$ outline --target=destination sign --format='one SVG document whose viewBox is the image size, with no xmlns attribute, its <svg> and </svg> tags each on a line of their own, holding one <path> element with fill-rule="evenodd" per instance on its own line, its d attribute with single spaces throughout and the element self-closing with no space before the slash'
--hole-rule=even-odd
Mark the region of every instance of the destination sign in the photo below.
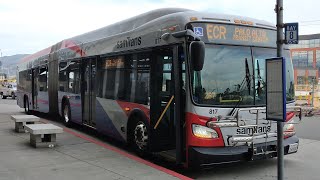
<svg viewBox="0 0 320 180">
<path fill-rule="evenodd" d="M 120 57 L 112 58 L 107 58 L 104 63 L 104 67 L 105 69 L 112 68 L 123 68 L 124 66 L 124 60 L 123 56 L 118 56 Z"/>
<path fill-rule="evenodd" d="M 200 29 L 204 31 L 201 35 L 196 32 L 196 34 L 200 35 L 202 41 L 209 43 L 227 44 L 246 45 L 258 46 L 275 47 L 276 45 L 276 31 L 274 30 L 265 29 L 253 27 L 234 25 L 223 24 L 205 23 L 193 23 L 193 29 Z"/>
</svg>

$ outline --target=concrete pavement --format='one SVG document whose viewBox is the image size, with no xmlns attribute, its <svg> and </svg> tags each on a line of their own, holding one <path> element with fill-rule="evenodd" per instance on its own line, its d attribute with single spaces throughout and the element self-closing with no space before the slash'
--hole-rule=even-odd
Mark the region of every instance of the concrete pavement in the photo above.
<svg viewBox="0 0 320 180">
<path fill-rule="evenodd" d="M 126 179 L 150 179 L 154 180 L 159 179 L 178 179 L 178 178 L 133 159 L 131 159 L 116 152 L 105 148 L 87 140 L 78 137 L 66 132 L 57 135 L 57 142 L 58 146 L 54 148 L 34 148 L 29 145 L 29 133 L 14 133 L 14 123 L 9 117 L 14 114 L 24 114 L 22 109 L 18 108 L 14 103 L 10 104 L 4 104 L 0 100 L 0 180 L 49 180 L 62 179 L 75 180 L 88 179 L 92 180 L 99 179 L 115 179 L 119 180 Z M 99 142 L 106 144 L 106 142 Z"/>
</svg>

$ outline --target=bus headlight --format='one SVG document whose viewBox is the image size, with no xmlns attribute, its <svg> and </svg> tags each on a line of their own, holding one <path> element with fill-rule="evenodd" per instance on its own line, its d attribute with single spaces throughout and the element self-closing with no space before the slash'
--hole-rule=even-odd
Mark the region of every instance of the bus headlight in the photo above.
<svg viewBox="0 0 320 180">
<path fill-rule="evenodd" d="M 201 125 L 193 124 L 192 125 L 193 134 L 197 137 L 202 138 L 218 138 L 218 134 L 215 130 Z"/>
</svg>

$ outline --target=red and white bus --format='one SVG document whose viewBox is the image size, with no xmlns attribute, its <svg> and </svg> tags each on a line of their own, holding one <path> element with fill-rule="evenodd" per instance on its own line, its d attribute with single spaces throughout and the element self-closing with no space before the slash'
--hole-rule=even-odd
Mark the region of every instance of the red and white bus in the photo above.
<svg viewBox="0 0 320 180">
<path fill-rule="evenodd" d="M 276 153 L 276 123 L 265 119 L 266 94 L 265 59 L 276 56 L 276 27 L 268 22 L 246 17 L 199 12 L 190 10 L 173 8 L 155 10 L 76 37 L 64 40 L 50 47 L 24 58 L 18 66 L 17 77 L 18 81 L 17 104 L 27 112 L 38 111 L 62 117 L 64 124 L 70 126 L 77 124 L 90 127 L 105 135 L 130 144 L 139 153 L 171 152 L 177 163 L 190 167 L 206 166 L 215 164 L 274 157 Z M 293 122 L 294 113 L 289 111 L 284 129 L 284 142 L 285 154 L 296 153 L 299 141 L 295 134 Z M 294 88 L 293 69 L 288 49 L 283 49 L 286 60 L 287 106 L 294 106 Z"/>
</svg>

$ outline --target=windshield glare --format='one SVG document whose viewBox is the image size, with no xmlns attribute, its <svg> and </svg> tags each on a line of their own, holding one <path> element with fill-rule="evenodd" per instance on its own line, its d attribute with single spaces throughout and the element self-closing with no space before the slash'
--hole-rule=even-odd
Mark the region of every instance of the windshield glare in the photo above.
<svg viewBox="0 0 320 180">
<path fill-rule="evenodd" d="M 200 72 L 193 71 L 192 83 L 193 91 L 193 98 L 196 103 L 207 105 L 266 105 L 265 63 L 265 59 L 269 58 L 276 57 L 276 49 L 252 47 L 233 46 L 219 45 L 206 45 L 204 68 Z M 285 50 L 284 54 L 286 62 L 287 101 L 291 101 L 294 99 L 293 76 L 293 69 L 290 57 L 289 50 Z"/>
</svg>

